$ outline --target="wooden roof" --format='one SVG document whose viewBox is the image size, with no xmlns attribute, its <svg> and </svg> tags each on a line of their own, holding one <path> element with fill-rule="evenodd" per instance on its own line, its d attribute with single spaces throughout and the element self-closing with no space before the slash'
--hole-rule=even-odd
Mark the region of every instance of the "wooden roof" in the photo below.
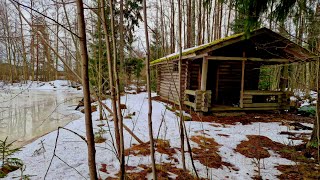
<svg viewBox="0 0 320 180">
<path fill-rule="evenodd" d="M 312 53 L 308 50 L 293 42 L 281 35 L 267 28 L 263 28 L 252 31 L 247 39 L 245 33 L 241 33 L 230 36 L 205 44 L 195 47 L 183 50 L 182 53 L 182 59 L 189 59 L 191 60 L 207 56 L 209 56 L 214 59 L 216 57 L 230 57 L 230 60 L 239 60 L 239 57 L 243 58 L 243 52 L 246 51 L 246 58 L 252 59 L 257 58 L 264 61 L 269 62 L 267 61 L 273 58 L 289 60 L 286 62 L 297 62 L 315 60 L 319 57 Z M 175 53 L 153 61 L 152 60 L 151 65 L 153 65 L 179 59 L 179 53 Z M 225 58 L 226 60 L 229 58 Z"/>
</svg>

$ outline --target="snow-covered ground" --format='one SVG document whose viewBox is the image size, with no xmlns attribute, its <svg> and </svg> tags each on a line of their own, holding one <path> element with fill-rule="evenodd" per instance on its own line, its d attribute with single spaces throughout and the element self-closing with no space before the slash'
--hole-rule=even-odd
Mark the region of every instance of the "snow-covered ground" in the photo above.
<svg viewBox="0 0 320 180">
<path fill-rule="evenodd" d="M 74 88 L 70 88 L 71 84 L 71 82 L 66 80 L 55 80 L 53 81 L 47 82 L 27 81 L 27 83 L 22 83 L 24 82 L 18 83 L 9 84 L 11 83 L 4 84 L 3 82 L 0 82 L 0 90 L 8 90 L 6 91 L 15 90 L 66 90 L 70 91 L 75 92 L 78 90 Z"/>
<path fill-rule="evenodd" d="M 217 179 L 251 179 L 255 174 L 256 164 L 250 159 L 235 151 L 235 149 L 240 142 L 247 139 L 246 135 L 260 135 L 268 137 L 274 141 L 285 144 L 300 144 L 301 140 L 289 140 L 287 135 L 282 135 L 278 132 L 285 131 L 289 131 L 288 127 L 282 125 L 278 122 L 257 122 L 246 125 L 239 124 L 233 125 L 224 125 L 216 123 L 187 121 L 186 126 L 189 136 L 198 135 L 204 135 L 208 137 L 214 138 L 217 143 L 221 145 L 218 153 L 224 162 L 228 162 L 237 167 L 238 171 L 225 166 L 218 169 L 210 168 L 208 169 L 196 160 L 195 162 L 199 175 L 206 178 L 208 173 L 210 178 Z M 48 171 L 46 179 L 69 179 L 67 180 L 89 179 L 87 160 L 87 147 L 80 137 L 68 131 L 61 129 L 59 135 L 56 148 L 56 154 Z M 44 136 L 25 146 L 15 157 L 21 158 L 26 165 L 26 168 L 23 174 L 28 175 L 35 175 L 30 179 L 43 179 L 46 173 L 53 155 L 57 134 L 57 130 Z M 112 144 L 112 139 L 109 132 L 113 132 L 114 124 L 107 112 L 108 121 L 104 120 L 99 120 L 99 112 L 92 113 L 93 117 L 94 132 L 101 132 L 105 130 L 103 136 L 108 140 L 104 143 L 96 144 L 96 157 L 98 170 L 103 163 L 107 165 L 107 173 L 99 171 L 99 176 L 103 179 L 110 177 L 114 177 L 119 170 L 119 164 L 114 152 Z M 124 115 L 133 114 L 132 119 L 124 119 L 124 124 L 130 128 L 141 140 L 146 142 L 149 140 L 147 124 L 148 110 L 147 93 L 141 93 L 139 94 L 127 94 L 121 98 L 121 102 L 127 106 L 127 109 L 123 111 Z M 153 120 L 153 131 L 155 138 L 159 133 L 159 138 L 169 140 L 170 144 L 173 148 L 180 148 L 180 143 L 178 118 L 175 113 L 166 109 L 165 103 L 153 101 L 153 112 L 152 116 Z M 280 172 L 274 168 L 279 164 L 295 164 L 292 161 L 282 158 L 276 153 L 269 150 L 271 157 L 263 159 L 264 166 L 261 170 L 263 179 L 275 179 Z M 85 127 L 84 116 L 79 119 L 71 122 L 64 127 L 85 136 Z M 130 155 L 126 157 L 126 161 L 129 166 L 136 166 L 140 164 L 150 164 L 150 160 L 149 156 L 136 156 Z M 129 148 L 133 144 L 139 143 L 125 131 L 125 148 Z M 170 162 L 172 161 L 163 154 L 156 152 L 156 157 L 157 163 Z M 175 165 L 181 168 L 181 154 L 177 150 L 175 156 L 180 161 Z M 9 174 L 7 179 L 20 176 L 19 170 Z M 190 158 L 186 152 L 187 164 L 188 169 L 192 170 Z M 190 141 L 193 147 L 198 147 L 196 143 Z M 110 101 L 106 99 L 105 103 L 110 107 Z M 218 134 L 224 134 L 229 136 L 222 136 Z M 161 128 L 160 127 L 161 121 L 163 121 Z M 309 131 L 299 131 L 302 132 L 311 132 Z"/>
<path fill-rule="evenodd" d="M 301 108 L 303 106 L 313 105 L 316 105 L 317 101 L 317 92 L 311 90 L 310 92 L 306 93 L 306 91 L 302 90 L 294 90 L 294 96 L 291 96 L 290 99 L 292 101 L 296 101 L 298 100 L 297 97 L 301 98 L 301 106 L 300 104 Z"/>
</svg>

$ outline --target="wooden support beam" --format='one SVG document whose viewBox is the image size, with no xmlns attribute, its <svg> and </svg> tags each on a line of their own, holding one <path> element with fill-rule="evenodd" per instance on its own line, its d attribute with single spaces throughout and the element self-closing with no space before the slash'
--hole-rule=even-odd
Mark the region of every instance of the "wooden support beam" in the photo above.
<svg viewBox="0 0 320 180">
<path fill-rule="evenodd" d="M 195 96 L 196 95 L 196 91 L 194 90 L 185 90 L 185 94 L 187 95 L 191 95 Z"/>
<path fill-rule="evenodd" d="M 284 93 L 280 91 L 275 91 L 259 90 L 245 90 L 244 93 L 244 95 L 281 95 Z"/>
<path fill-rule="evenodd" d="M 267 62 L 271 62 L 288 63 L 289 61 L 289 59 L 275 58 L 265 59 L 253 57 L 247 57 L 249 58 L 241 57 L 233 57 L 217 56 L 207 56 L 207 59 L 210 60 L 218 60 L 225 61 L 223 60 L 232 61 L 256 61 Z"/>
<path fill-rule="evenodd" d="M 280 86 L 282 92 L 285 92 L 286 90 L 286 89 L 288 82 L 288 66 L 286 65 L 284 66 L 283 66 L 281 70 L 281 75 L 280 84 L 281 88 Z"/>
<path fill-rule="evenodd" d="M 286 65 L 282 67 L 283 69 L 281 70 L 281 74 L 280 85 L 281 91 L 285 94 L 283 94 L 281 99 L 283 99 L 282 101 L 282 105 L 283 109 L 290 104 L 290 101 L 287 94 L 288 93 L 286 89 L 288 84 L 288 76 L 289 74 L 288 69 L 288 65 Z"/>
<path fill-rule="evenodd" d="M 217 103 L 218 102 L 219 88 L 219 80 L 220 76 L 219 78 L 220 65 L 218 64 L 217 66 L 216 79 L 215 95 L 215 102 Z"/>
<path fill-rule="evenodd" d="M 278 107 L 281 105 L 278 103 L 252 103 L 250 104 L 244 104 L 244 107 L 247 108 L 247 107 L 250 108 L 256 108 L 271 107 Z"/>
<path fill-rule="evenodd" d="M 207 54 L 209 53 L 203 53 L 205 54 L 201 54 L 194 56 L 190 57 L 189 59 L 195 60 L 196 59 L 202 58 L 209 55 Z"/>
<path fill-rule="evenodd" d="M 207 57 L 203 57 L 202 65 L 201 80 L 201 89 L 202 91 L 206 91 L 207 79 L 208 65 L 208 61 Z"/>
<path fill-rule="evenodd" d="M 241 81 L 241 85 L 240 100 L 240 108 L 243 108 L 243 101 L 244 89 L 244 85 L 245 69 L 245 61 L 247 60 L 243 60 L 242 62 L 242 66 Z M 243 52 L 243 56 L 245 59 L 245 52 Z"/>
</svg>

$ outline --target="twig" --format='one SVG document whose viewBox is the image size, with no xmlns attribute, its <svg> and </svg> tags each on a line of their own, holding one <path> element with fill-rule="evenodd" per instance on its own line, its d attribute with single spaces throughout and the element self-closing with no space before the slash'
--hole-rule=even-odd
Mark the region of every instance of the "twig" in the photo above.
<svg viewBox="0 0 320 180">
<path fill-rule="evenodd" d="M 196 168 L 194 162 L 192 151 L 190 143 L 187 132 L 186 128 L 184 123 L 183 122 L 184 128 L 186 139 L 188 150 L 190 157 L 192 166 L 196 175 L 197 179 L 199 179 L 199 176 Z"/>
<path fill-rule="evenodd" d="M 62 127 L 58 127 L 58 129 L 63 129 L 75 134 L 76 135 L 81 138 L 81 139 L 87 143 L 87 141 L 84 136 L 81 135 L 76 132 L 66 128 Z"/>
<path fill-rule="evenodd" d="M 47 175 L 52 163 L 55 156 L 56 149 L 59 135 L 59 129 L 61 128 L 58 128 L 57 132 L 57 136 L 56 137 L 54 149 L 53 154 L 48 167 L 46 172 L 44 178 L 45 179 Z"/>
<path fill-rule="evenodd" d="M 71 166 L 66 162 L 58 156 L 56 154 L 55 157 L 56 157 L 65 164 L 69 167 L 76 171 L 77 173 L 85 179 L 88 179 L 82 175 L 78 170 Z"/>
<path fill-rule="evenodd" d="M 58 127 L 57 134 L 56 138 L 55 143 L 53 154 L 51 158 L 50 162 L 45 174 L 44 178 L 45 180 L 47 176 L 50 168 L 52 164 L 54 157 L 56 157 L 68 166 L 73 169 L 80 175 L 86 179 L 80 172 L 73 167 L 71 166 L 63 160 L 58 156 L 56 154 L 56 150 L 59 136 L 60 132 L 60 129 L 63 129 L 68 131 L 71 132 L 79 137 L 86 142 L 87 145 L 87 140 L 82 136 L 76 132 L 73 131 L 69 129 L 62 127 Z"/>
</svg>

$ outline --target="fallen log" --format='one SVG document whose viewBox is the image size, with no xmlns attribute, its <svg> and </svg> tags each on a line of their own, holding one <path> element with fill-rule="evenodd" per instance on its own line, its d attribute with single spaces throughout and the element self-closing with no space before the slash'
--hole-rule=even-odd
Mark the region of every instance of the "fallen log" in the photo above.
<svg viewBox="0 0 320 180">
<path fill-rule="evenodd" d="M 124 129 L 136 140 L 141 144 L 141 143 L 145 143 L 140 139 L 122 122 Z M 107 108 L 107 111 L 111 114 L 113 114 L 112 110 L 104 103 L 98 98 L 93 98 L 91 99 L 98 101 L 106 110 Z"/>
</svg>

